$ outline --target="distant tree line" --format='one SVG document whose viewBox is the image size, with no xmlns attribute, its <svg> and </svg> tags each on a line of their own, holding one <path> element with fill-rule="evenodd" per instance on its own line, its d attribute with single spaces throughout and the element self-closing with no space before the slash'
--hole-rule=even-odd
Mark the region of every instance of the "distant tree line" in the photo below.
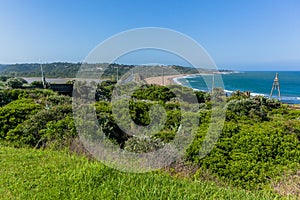
<svg viewBox="0 0 300 200">
<path fill-rule="evenodd" d="M 91 69 L 107 68 L 103 71 L 100 72 L 103 73 L 102 77 L 108 78 L 112 78 L 116 79 L 117 75 L 120 77 L 122 76 L 130 70 L 133 69 L 133 73 L 138 73 L 143 74 L 144 77 L 159 76 L 163 75 L 180 74 L 195 74 L 201 72 L 214 71 L 200 68 L 186 67 L 175 65 L 166 66 L 154 65 L 145 66 L 129 65 L 113 63 L 111 64 L 105 63 L 93 64 L 81 63 L 57 62 L 52 63 L 43 63 L 42 66 L 46 77 L 51 78 L 72 78 L 76 77 L 78 71 L 82 65 L 84 65 Z M 0 75 L 10 76 L 17 77 L 41 77 L 41 64 L 37 63 L 24 63 L 20 64 L 15 64 L 1 65 L 0 71 Z"/>
</svg>

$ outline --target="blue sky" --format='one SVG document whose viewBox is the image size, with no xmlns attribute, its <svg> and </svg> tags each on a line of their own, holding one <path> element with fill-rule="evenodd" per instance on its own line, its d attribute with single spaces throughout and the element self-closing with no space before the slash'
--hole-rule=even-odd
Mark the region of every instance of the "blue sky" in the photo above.
<svg viewBox="0 0 300 200">
<path fill-rule="evenodd" d="M 192 1 L 170 0 L 100 0 L 96 1 L 70 0 L 0 0 L 0 63 L 38 62 L 39 58 L 43 62 L 63 61 L 74 62 L 80 62 L 101 42 L 113 35 L 129 29 L 144 27 L 160 27 L 172 29 L 183 33 L 194 39 L 206 49 L 216 63 L 219 68 L 246 70 L 300 70 L 300 0 L 225 0 L 221 1 L 211 0 L 198 0 Z M 169 57 L 166 61 L 163 56 L 157 56 L 156 63 L 172 64 Z M 136 62 L 144 63 L 142 54 L 137 54 L 142 57 L 137 58 Z M 131 63 L 132 56 L 126 61 Z"/>
</svg>

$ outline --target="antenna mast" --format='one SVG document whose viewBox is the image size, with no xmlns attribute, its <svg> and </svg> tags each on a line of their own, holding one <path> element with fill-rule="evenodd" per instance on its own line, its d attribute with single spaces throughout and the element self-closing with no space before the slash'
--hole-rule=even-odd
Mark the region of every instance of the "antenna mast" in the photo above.
<svg viewBox="0 0 300 200">
<path fill-rule="evenodd" d="M 40 65 L 42 77 L 42 81 L 43 87 L 45 90 L 46 86 L 46 82 L 44 73 L 43 68 L 41 62 Z"/>
<path fill-rule="evenodd" d="M 273 85 L 271 91 L 269 99 L 270 97 L 271 99 L 274 91 L 275 90 L 277 89 L 278 93 L 278 96 L 281 101 L 280 85 L 279 82 L 278 74 L 277 72 L 273 83 Z"/>
</svg>

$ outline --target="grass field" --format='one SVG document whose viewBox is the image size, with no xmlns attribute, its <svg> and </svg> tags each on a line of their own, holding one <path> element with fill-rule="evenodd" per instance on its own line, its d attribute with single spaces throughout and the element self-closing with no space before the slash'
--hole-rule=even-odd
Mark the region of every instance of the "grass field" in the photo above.
<svg viewBox="0 0 300 200">
<path fill-rule="evenodd" d="M 3 199 L 148 199 L 240 199 L 279 199 L 279 197 L 260 191 L 251 192 L 239 189 L 235 189 L 227 187 L 221 187 L 209 182 L 197 182 L 185 179 L 174 178 L 165 173 L 159 172 L 140 174 L 133 174 L 120 172 L 105 166 L 99 162 L 93 161 L 89 161 L 85 158 L 63 152 L 53 151 L 48 150 L 46 151 L 30 149 L 17 149 L 10 147 L 0 146 L 0 198 Z"/>
</svg>

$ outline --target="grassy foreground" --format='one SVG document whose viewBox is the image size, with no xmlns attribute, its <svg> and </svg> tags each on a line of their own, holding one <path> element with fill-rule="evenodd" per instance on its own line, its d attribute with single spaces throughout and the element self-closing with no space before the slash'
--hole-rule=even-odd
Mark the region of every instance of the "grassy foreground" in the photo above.
<svg viewBox="0 0 300 200">
<path fill-rule="evenodd" d="M 99 162 L 89 161 L 85 158 L 67 154 L 68 153 L 48 150 L 46 151 L 22 148 L 18 149 L 10 147 L 0 146 L 0 199 L 261 199 L 280 199 L 268 193 L 257 191 L 253 192 L 237 189 L 216 186 L 215 184 L 204 182 L 194 182 L 190 180 L 175 178 L 160 172 L 140 174 L 126 173 L 121 172 L 108 168 Z"/>
</svg>

